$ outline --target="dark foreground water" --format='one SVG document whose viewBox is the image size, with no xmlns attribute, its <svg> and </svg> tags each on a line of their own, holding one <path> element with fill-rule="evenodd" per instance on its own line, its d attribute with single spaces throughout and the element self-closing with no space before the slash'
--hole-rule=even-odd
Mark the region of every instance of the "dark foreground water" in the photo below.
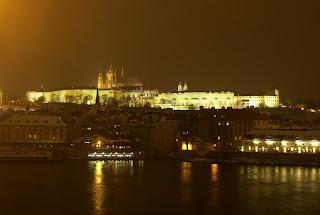
<svg viewBox="0 0 320 215">
<path fill-rule="evenodd" d="M 91 214 L 144 214 L 148 215 L 159 214 L 179 214 L 183 215 L 194 214 L 241 214 L 292 215 L 296 214 L 313 215 L 320 215 L 320 171 L 318 167 L 264 166 L 230 165 L 220 165 L 201 162 L 189 163 L 185 162 L 156 160 L 152 161 L 128 162 L 130 161 L 85 162 L 81 161 L 61 163 L 9 162 L 0 162 L 0 215 L 23 215 L 30 214 L 37 215 L 66 214 L 70 215 Z"/>
</svg>

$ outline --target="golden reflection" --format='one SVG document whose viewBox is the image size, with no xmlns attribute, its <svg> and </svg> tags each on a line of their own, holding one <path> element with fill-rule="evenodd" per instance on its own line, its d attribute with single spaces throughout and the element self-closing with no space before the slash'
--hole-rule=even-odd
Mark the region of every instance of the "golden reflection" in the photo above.
<svg viewBox="0 0 320 215">
<path fill-rule="evenodd" d="M 105 197 L 105 188 L 106 190 L 105 183 L 105 177 L 103 171 L 104 166 L 105 162 L 103 161 L 96 161 L 94 164 L 94 180 L 92 188 L 93 197 L 94 205 L 94 214 L 99 215 L 105 214 L 105 209 L 104 205 Z"/>
<path fill-rule="evenodd" d="M 295 173 L 296 179 L 297 182 L 302 182 L 303 180 L 303 169 L 300 167 L 298 167 L 295 172 L 296 174 Z"/>
<path fill-rule="evenodd" d="M 191 188 L 190 184 L 192 180 L 192 163 L 190 162 L 182 162 L 181 165 L 181 185 L 182 183 L 181 190 L 181 197 L 180 199 L 183 204 L 186 202 L 190 202 L 191 194 Z"/>
<path fill-rule="evenodd" d="M 139 160 L 138 162 L 138 166 L 141 167 L 145 166 L 144 165 L 144 160 Z"/>
<path fill-rule="evenodd" d="M 138 166 L 138 170 L 137 168 L 138 172 L 138 175 L 142 175 L 144 172 L 144 161 L 143 160 L 139 160 L 137 164 Z"/>
<path fill-rule="evenodd" d="M 130 171 L 130 176 L 133 176 L 133 169 L 134 171 L 133 166 L 133 161 L 131 160 L 129 161 L 128 162 L 129 165 L 130 169 L 129 167 Z"/>
<path fill-rule="evenodd" d="M 133 161 L 129 161 L 117 160 L 115 161 L 111 161 L 110 166 L 111 164 L 112 169 L 112 173 L 113 172 L 115 176 L 127 175 L 132 176 L 133 174 Z"/>
<path fill-rule="evenodd" d="M 311 184 L 315 181 L 320 181 L 320 173 L 319 175 L 320 170 L 316 168 L 296 167 L 283 167 L 278 166 L 274 167 L 253 166 L 246 169 L 246 167 L 241 167 L 240 172 L 242 176 L 250 180 L 259 181 L 266 183 L 293 183 L 291 182 L 297 183 L 301 183 L 307 181 Z"/>
<path fill-rule="evenodd" d="M 186 184 L 192 183 L 191 182 L 191 175 L 192 169 L 191 171 L 192 163 L 190 162 L 182 162 L 182 178 L 181 178 L 183 183 Z"/>
<path fill-rule="evenodd" d="M 211 172 L 211 182 L 214 183 L 218 181 L 218 164 L 211 164 L 211 168 L 210 166 Z"/>
<path fill-rule="evenodd" d="M 101 184 L 101 183 L 103 179 L 103 161 L 97 161 L 96 165 L 95 166 L 95 183 L 97 184 Z"/>
<path fill-rule="evenodd" d="M 280 182 L 283 183 L 287 183 L 288 181 L 289 176 L 290 178 L 288 168 L 281 168 L 280 173 Z"/>
<path fill-rule="evenodd" d="M 311 174 L 310 172 L 311 176 L 310 177 L 311 181 L 317 181 L 317 180 L 319 177 L 319 172 L 318 174 L 319 169 L 313 168 L 311 170 Z"/>
</svg>

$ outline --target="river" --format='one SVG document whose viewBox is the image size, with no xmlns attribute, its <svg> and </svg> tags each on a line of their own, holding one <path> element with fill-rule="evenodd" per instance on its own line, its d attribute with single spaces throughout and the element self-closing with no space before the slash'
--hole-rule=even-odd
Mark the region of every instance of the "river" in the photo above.
<svg viewBox="0 0 320 215">
<path fill-rule="evenodd" d="M 72 161 L 57 163 L 35 162 L 0 162 L 0 215 L 79 215 L 83 214 L 94 215 L 108 214 L 112 215 L 133 214 L 149 215 L 158 214 L 196 215 L 207 214 L 233 214 L 292 215 L 296 214 L 311 215 L 320 215 L 320 167 L 239 165 L 225 164 L 212 164 L 205 162 L 184 162 L 168 160 L 148 160 L 144 161 Z"/>
</svg>

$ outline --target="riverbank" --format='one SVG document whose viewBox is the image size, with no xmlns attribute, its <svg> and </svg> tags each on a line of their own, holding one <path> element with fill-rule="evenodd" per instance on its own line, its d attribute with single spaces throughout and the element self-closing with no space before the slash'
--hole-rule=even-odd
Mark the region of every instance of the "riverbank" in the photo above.
<svg viewBox="0 0 320 215">
<path fill-rule="evenodd" d="M 210 152 L 204 155 L 200 155 L 196 153 L 190 152 L 181 152 L 177 153 L 176 158 L 181 160 L 194 161 L 200 161 L 198 160 L 208 161 L 214 163 L 235 163 L 240 164 L 273 165 L 293 165 L 316 166 L 320 166 L 320 154 L 308 154 L 286 153 L 263 153 L 241 152 L 222 152 L 216 151 L 214 152 Z"/>
<path fill-rule="evenodd" d="M 143 156 L 143 154 L 133 154 L 133 153 L 126 155 L 119 154 L 101 153 L 96 156 L 89 156 L 92 152 L 82 149 L 41 149 L 37 148 L 35 149 L 30 148 L 26 149 L 1 149 L 0 154 L 0 161 L 18 160 L 25 161 L 29 160 L 38 161 L 45 161 L 43 160 L 52 161 L 77 160 L 132 160 L 155 159 L 170 159 L 186 161 L 206 161 L 212 163 L 228 163 L 266 165 L 293 165 L 316 166 L 320 166 L 320 154 L 313 154 L 283 153 L 271 153 L 237 152 L 231 152 L 215 151 L 209 152 L 203 155 L 197 154 L 196 152 L 192 151 L 164 154 L 148 157 Z M 113 156 L 115 155 L 122 155 L 120 156 Z M 130 157 L 126 156 L 130 155 Z"/>
</svg>

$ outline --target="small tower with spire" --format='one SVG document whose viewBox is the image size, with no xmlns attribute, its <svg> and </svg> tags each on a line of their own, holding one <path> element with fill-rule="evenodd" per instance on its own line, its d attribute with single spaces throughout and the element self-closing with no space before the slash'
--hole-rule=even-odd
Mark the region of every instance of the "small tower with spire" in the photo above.
<svg viewBox="0 0 320 215">
<path fill-rule="evenodd" d="M 122 65 L 121 72 L 121 78 L 124 78 L 125 74 L 124 76 L 124 69 Z"/>
<path fill-rule="evenodd" d="M 188 86 L 186 82 L 185 81 L 183 85 L 182 82 L 179 82 L 177 89 L 179 93 L 180 92 L 187 91 L 188 90 Z"/>
<path fill-rule="evenodd" d="M 188 86 L 186 82 L 184 82 L 183 89 L 183 91 L 187 91 L 188 90 Z"/>
<path fill-rule="evenodd" d="M 100 89 L 104 88 L 103 74 L 101 73 L 98 74 L 97 88 Z"/>
<path fill-rule="evenodd" d="M 177 88 L 178 92 L 179 92 L 183 91 L 183 87 L 181 82 L 180 81 Z"/>
</svg>

